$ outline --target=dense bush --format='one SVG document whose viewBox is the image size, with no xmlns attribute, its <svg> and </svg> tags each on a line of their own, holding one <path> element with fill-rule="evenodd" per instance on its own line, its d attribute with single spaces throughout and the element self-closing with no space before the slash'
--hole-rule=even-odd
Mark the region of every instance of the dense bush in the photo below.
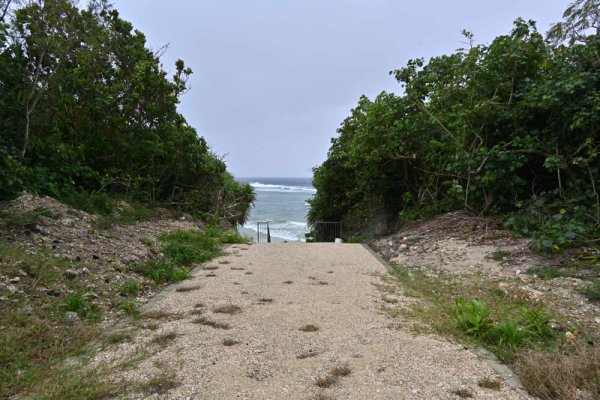
<svg viewBox="0 0 600 400">
<path fill-rule="evenodd" d="M 333 139 L 327 160 L 314 170 L 314 184 L 318 192 L 311 202 L 309 221 L 342 220 L 346 226 L 345 232 L 365 232 L 376 215 L 392 215 L 391 222 L 430 216 L 437 213 L 463 208 L 478 214 L 500 214 L 512 216 L 507 225 L 523 227 L 522 233 L 538 235 L 539 239 L 533 246 L 540 252 L 558 251 L 575 241 L 600 235 L 600 95 L 600 34 L 583 36 L 569 44 L 550 44 L 536 29 L 534 22 L 518 19 L 511 34 L 497 37 L 490 45 L 473 45 L 449 55 L 434 57 L 427 63 L 422 59 L 410 60 L 406 67 L 391 72 L 402 85 L 404 93 L 400 95 L 383 92 L 373 100 L 363 97 L 338 130 L 339 136 Z M 473 35 L 463 32 L 469 40 Z"/>
<path fill-rule="evenodd" d="M 12 198 L 24 190 L 74 201 L 91 194 L 157 203 L 198 214 L 203 214 L 236 223 L 244 222 L 254 195 L 250 186 L 237 183 L 227 171 L 224 163 L 210 151 L 206 143 L 176 110 L 179 98 L 186 90 L 186 80 L 192 72 L 181 60 L 177 61 L 174 76 L 169 79 L 160 62 L 159 55 L 146 48 L 144 35 L 118 16 L 118 12 L 102 0 L 92 0 L 86 10 L 79 9 L 75 0 L 12 2 L 0 2 L 2 11 L 7 7 L 8 13 L 0 22 L 0 199 Z M 85 203 L 106 212 L 110 205 Z"/>
</svg>

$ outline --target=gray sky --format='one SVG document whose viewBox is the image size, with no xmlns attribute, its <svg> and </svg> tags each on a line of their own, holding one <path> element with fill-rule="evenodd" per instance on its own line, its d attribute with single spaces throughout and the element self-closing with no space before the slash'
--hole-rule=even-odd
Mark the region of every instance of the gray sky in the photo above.
<svg viewBox="0 0 600 400">
<path fill-rule="evenodd" d="M 192 88 L 182 99 L 179 110 L 207 141 L 217 155 L 224 155 L 229 168 L 236 176 L 257 176 L 298 177 L 311 175 L 311 169 L 325 160 L 331 137 L 335 136 L 337 128 L 363 93 L 372 98 L 382 91 L 399 92 L 399 86 L 388 71 L 405 65 L 408 59 L 449 53 L 464 45 L 460 31 L 464 28 L 474 32 L 476 43 L 489 43 L 496 35 L 508 33 L 517 17 L 537 20 L 539 31 L 546 32 L 551 23 L 559 21 L 569 1 L 561 0 L 422 0 L 418 1 L 360 0 L 179 0 L 166 1 L 112 0 L 122 16 L 147 35 L 149 48 L 156 49 L 169 42 L 169 50 L 163 57 L 163 63 L 171 76 L 176 58 L 182 59 L 195 71 L 190 80 Z"/>
</svg>

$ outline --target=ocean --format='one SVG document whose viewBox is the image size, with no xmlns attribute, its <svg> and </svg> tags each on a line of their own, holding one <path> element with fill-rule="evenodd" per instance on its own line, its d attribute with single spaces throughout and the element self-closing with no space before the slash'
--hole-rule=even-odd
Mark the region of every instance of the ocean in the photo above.
<svg viewBox="0 0 600 400">
<path fill-rule="evenodd" d="M 256 240 L 257 222 L 269 222 L 271 235 L 274 241 L 303 241 L 308 230 L 306 217 L 309 207 L 307 201 L 317 192 L 312 185 L 312 178 L 237 178 L 238 181 L 248 183 L 254 188 L 256 195 L 256 200 L 247 223 L 241 228 L 241 233 Z"/>
</svg>

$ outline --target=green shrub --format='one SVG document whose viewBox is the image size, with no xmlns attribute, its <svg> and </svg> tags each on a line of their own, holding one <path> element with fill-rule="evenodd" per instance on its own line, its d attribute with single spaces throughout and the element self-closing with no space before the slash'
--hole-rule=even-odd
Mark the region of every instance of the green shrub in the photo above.
<svg viewBox="0 0 600 400">
<path fill-rule="evenodd" d="M 220 235 L 220 242 L 223 244 L 244 244 L 248 243 L 248 240 L 244 237 L 234 230 L 229 230 L 222 232 Z"/>
<path fill-rule="evenodd" d="M 455 317 L 460 327 L 469 335 L 480 338 L 484 337 L 488 332 L 491 325 L 491 321 L 489 318 L 491 312 L 488 306 L 483 301 L 477 300 L 466 301 L 460 296 L 455 299 Z"/>
</svg>

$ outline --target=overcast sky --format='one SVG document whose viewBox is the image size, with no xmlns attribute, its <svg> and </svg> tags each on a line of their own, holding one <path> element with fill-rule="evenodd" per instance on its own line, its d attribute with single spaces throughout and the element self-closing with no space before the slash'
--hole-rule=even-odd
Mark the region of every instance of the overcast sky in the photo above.
<svg viewBox="0 0 600 400">
<path fill-rule="evenodd" d="M 409 59 L 449 53 L 464 45 L 460 31 L 464 28 L 474 32 L 476 43 L 489 43 L 496 35 L 508 33 L 517 17 L 537 20 L 539 31 L 546 32 L 551 23 L 559 21 L 569 0 L 413 0 L 174 0 L 170 1 L 111 0 L 122 16 L 145 34 L 150 48 L 157 49 L 168 42 L 169 50 L 163 57 L 164 66 L 172 76 L 174 60 L 181 58 L 195 71 L 189 82 L 193 88 L 182 99 L 179 110 L 207 141 L 217 155 L 224 155 L 230 171 L 240 177 L 311 177 L 311 169 L 325 160 L 331 137 L 335 136 L 337 128 L 363 94 L 373 97 L 383 90 L 398 92 L 400 87 L 387 71 L 404 66 Z"/>
</svg>

